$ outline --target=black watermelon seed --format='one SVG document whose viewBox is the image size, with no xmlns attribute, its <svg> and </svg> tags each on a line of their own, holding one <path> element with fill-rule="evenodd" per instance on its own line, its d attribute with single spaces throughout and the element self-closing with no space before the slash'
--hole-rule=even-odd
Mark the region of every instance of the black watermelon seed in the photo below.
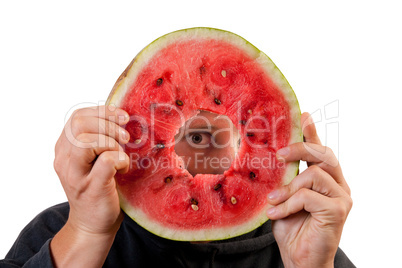
<svg viewBox="0 0 402 268">
<path fill-rule="evenodd" d="M 220 100 L 216 98 L 214 100 L 217 105 L 220 105 L 221 104 L 221 100 Z"/>
<path fill-rule="evenodd" d="M 222 186 L 222 185 L 218 183 L 218 184 L 215 185 L 214 188 L 215 191 L 219 190 Z"/>
<path fill-rule="evenodd" d="M 180 100 L 176 100 L 176 104 L 179 106 L 183 106 L 183 102 Z"/>
<path fill-rule="evenodd" d="M 166 183 L 170 183 L 172 180 L 173 179 L 172 176 L 169 176 L 165 178 L 164 181 Z"/>
<path fill-rule="evenodd" d="M 254 133 L 248 133 L 246 134 L 249 138 L 250 137 L 254 136 Z"/>
<path fill-rule="evenodd" d="M 246 124 L 246 120 L 241 120 L 238 122 L 242 125 L 245 125 Z"/>
<path fill-rule="evenodd" d="M 156 80 L 156 85 L 158 86 L 162 85 L 163 81 L 163 80 L 164 79 L 160 78 Z"/>
<path fill-rule="evenodd" d="M 200 75 L 204 75 L 206 73 L 206 69 L 204 65 L 199 68 L 200 72 Z"/>
<path fill-rule="evenodd" d="M 198 205 L 198 201 L 196 199 L 192 198 L 190 201 L 192 205 Z"/>
<path fill-rule="evenodd" d="M 256 176 L 254 172 L 250 172 L 250 179 L 254 180 Z"/>
<path fill-rule="evenodd" d="M 157 143 L 156 148 L 161 149 L 165 148 L 165 145 L 163 144 L 158 144 Z"/>
</svg>

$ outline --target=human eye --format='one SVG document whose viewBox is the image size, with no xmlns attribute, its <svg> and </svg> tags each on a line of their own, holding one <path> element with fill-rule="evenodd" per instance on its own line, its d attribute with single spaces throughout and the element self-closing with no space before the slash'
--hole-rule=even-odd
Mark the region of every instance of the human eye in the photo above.
<svg viewBox="0 0 402 268">
<path fill-rule="evenodd" d="M 208 145 L 211 141 L 211 134 L 207 132 L 191 132 L 193 133 L 189 133 L 188 136 L 187 140 L 190 144 L 197 145 Z"/>
</svg>

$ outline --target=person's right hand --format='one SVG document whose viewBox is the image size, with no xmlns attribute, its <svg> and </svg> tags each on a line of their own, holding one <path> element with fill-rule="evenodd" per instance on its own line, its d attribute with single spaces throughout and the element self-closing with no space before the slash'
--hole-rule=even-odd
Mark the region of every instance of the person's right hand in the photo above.
<svg viewBox="0 0 402 268">
<path fill-rule="evenodd" d="M 120 226 L 123 218 L 119 203 L 114 177 L 117 172 L 127 172 L 129 167 L 129 159 L 121 145 L 129 142 L 129 133 L 121 127 L 129 121 L 129 115 L 123 110 L 109 106 L 101 106 L 81 109 L 74 112 L 68 121 L 55 147 L 55 156 L 54 167 L 66 194 L 70 205 L 70 214 L 66 225 L 74 232 L 86 235 L 100 235 L 115 234 Z"/>
</svg>

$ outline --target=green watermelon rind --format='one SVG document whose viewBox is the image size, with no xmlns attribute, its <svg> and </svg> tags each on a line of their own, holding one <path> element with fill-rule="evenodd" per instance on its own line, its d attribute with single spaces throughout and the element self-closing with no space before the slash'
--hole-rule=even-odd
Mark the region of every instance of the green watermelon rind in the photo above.
<svg viewBox="0 0 402 268">
<path fill-rule="evenodd" d="M 228 42 L 240 48 L 259 63 L 282 92 L 290 108 L 290 114 L 292 118 L 292 131 L 290 137 L 289 144 L 295 143 L 303 141 L 303 137 L 300 124 L 301 113 L 297 98 L 293 90 L 287 80 L 278 68 L 268 56 L 242 37 L 231 32 L 215 28 L 195 27 L 176 31 L 162 36 L 155 40 L 139 52 L 116 82 L 106 102 L 106 105 L 114 105 L 118 107 L 139 73 L 159 50 L 181 39 L 190 40 L 193 38 L 214 38 Z M 133 208 L 128 201 L 123 195 L 119 195 L 121 207 L 125 213 L 140 225 L 155 235 L 173 240 L 184 241 L 197 241 L 220 240 L 231 238 L 251 231 L 265 223 L 268 219 L 266 213 L 259 213 L 254 219 L 248 221 L 241 225 L 208 229 L 209 230 L 174 230 L 170 228 L 166 228 L 154 220 L 149 218 L 143 211 Z M 297 174 L 299 170 L 299 161 L 288 163 L 283 179 L 283 184 L 288 184 Z M 264 209 L 264 212 L 271 206 L 267 204 Z"/>
</svg>

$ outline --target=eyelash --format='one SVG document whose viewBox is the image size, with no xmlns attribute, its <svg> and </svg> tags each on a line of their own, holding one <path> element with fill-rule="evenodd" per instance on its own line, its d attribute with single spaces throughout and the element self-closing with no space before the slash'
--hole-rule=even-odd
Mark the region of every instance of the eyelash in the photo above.
<svg viewBox="0 0 402 268">
<path fill-rule="evenodd" d="M 207 132 L 190 132 L 192 133 L 188 133 L 187 135 L 192 142 L 193 143 L 198 145 L 201 145 L 199 144 L 200 143 L 195 143 L 192 141 L 192 137 L 197 134 L 204 135 L 208 135 L 208 138 L 211 139 L 212 135 L 211 133 Z M 200 141 L 200 142 L 201 143 L 203 140 Z M 200 144 L 203 145 L 204 145 L 206 144 Z"/>
</svg>

